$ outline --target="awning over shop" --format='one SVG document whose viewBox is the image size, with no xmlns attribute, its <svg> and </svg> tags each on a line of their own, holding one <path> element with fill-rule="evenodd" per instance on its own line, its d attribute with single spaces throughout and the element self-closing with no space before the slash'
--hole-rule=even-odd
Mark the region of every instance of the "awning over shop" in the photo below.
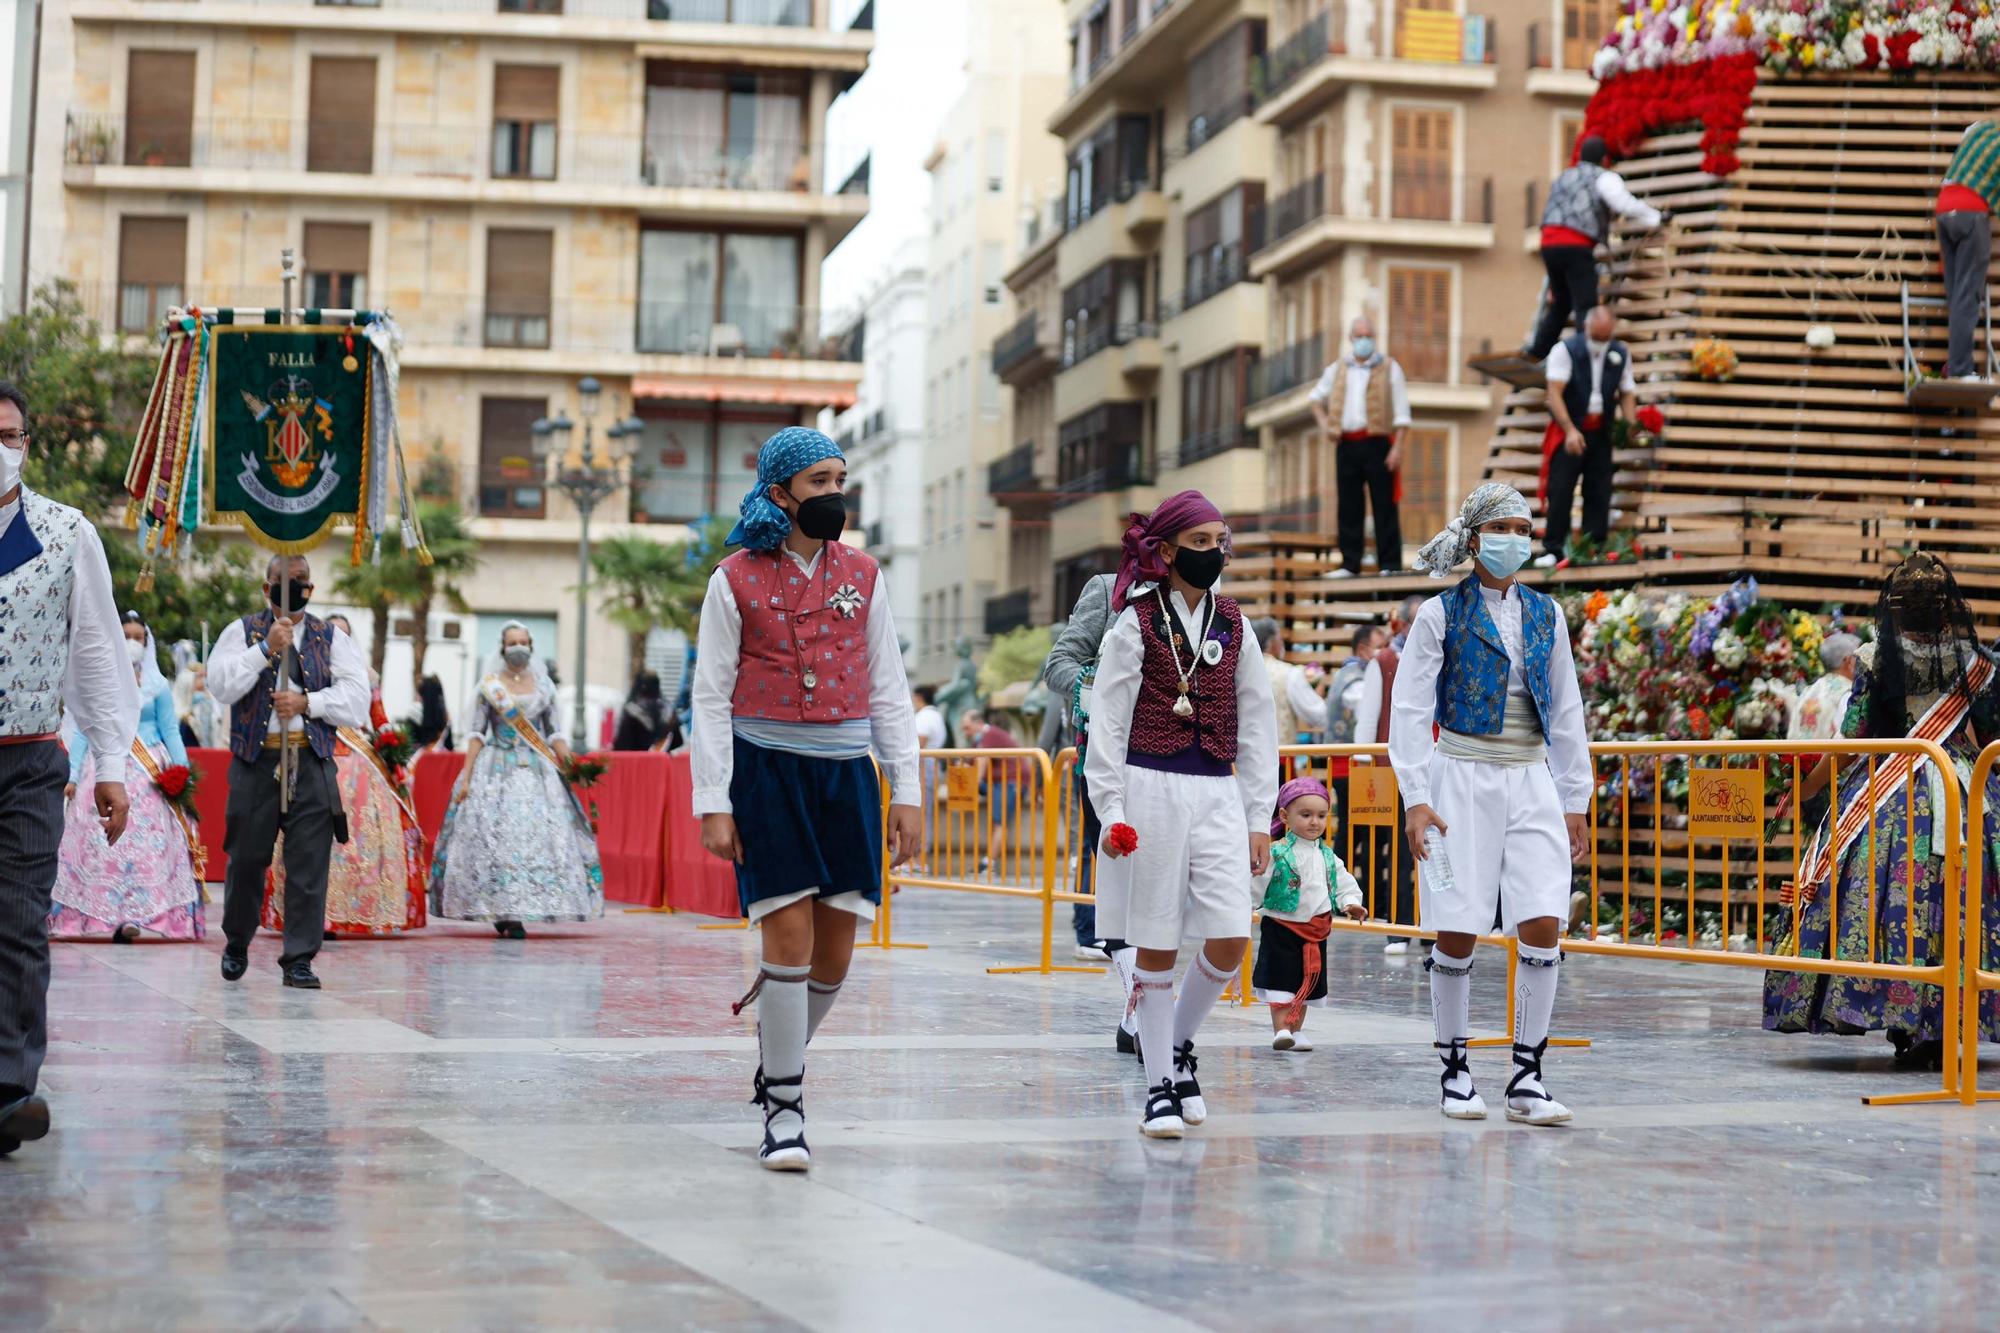
<svg viewBox="0 0 2000 1333">
<path fill-rule="evenodd" d="M 632 392 L 635 399 L 654 399 L 767 403 L 844 408 L 855 404 L 857 397 L 854 385 L 748 377 L 713 379 L 694 377 L 640 377 L 633 379 Z"/>
</svg>

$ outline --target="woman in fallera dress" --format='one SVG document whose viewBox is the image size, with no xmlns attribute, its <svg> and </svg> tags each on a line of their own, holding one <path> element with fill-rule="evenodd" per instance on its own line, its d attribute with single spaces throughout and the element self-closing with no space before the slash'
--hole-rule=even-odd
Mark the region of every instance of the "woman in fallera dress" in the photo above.
<svg viewBox="0 0 2000 1333">
<path fill-rule="evenodd" d="M 559 766 L 570 759 L 569 743 L 559 724 L 555 687 L 545 667 L 536 659 L 530 630 L 513 621 L 502 632 L 501 652 L 488 660 L 479 687 L 466 712 L 466 761 L 436 844 L 430 882 L 433 916 L 491 923 L 502 938 L 525 939 L 524 922 L 595 920 L 603 914 L 603 884 L 596 840 L 581 805 L 564 782 Z"/>
<path fill-rule="evenodd" d="M 428 865 L 415 812 L 372 744 L 372 734 L 389 725 L 378 683 L 371 669 L 370 736 L 345 726 L 336 733 L 335 764 L 340 796 L 349 826 L 349 841 L 334 846 L 329 867 L 325 935 L 386 936 L 425 926 Z M 283 931 L 284 871 L 282 858 L 275 858 L 267 876 L 261 923 L 267 930 Z M 336 614 L 325 618 L 338 631 L 352 635 L 348 619 Z"/>
<path fill-rule="evenodd" d="M 172 940 L 199 940 L 205 933 L 202 885 L 194 869 L 194 826 L 173 807 L 159 785 L 159 776 L 169 768 L 188 765 L 171 684 L 161 671 L 153 635 L 136 612 L 126 612 L 123 627 L 141 698 L 137 742 L 127 765 L 130 814 L 125 834 L 115 846 L 108 845 L 92 804 L 97 763 L 81 733 L 65 728 L 70 757 L 69 802 L 48 924 L 51 939 L 105 939 L 128 944 L 148 933 Z"/>
</svg>

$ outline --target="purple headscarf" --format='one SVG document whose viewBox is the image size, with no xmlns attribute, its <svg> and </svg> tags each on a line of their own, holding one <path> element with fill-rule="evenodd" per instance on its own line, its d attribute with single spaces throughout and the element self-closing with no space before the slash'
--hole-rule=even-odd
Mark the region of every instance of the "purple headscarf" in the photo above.
<svg viewBox="0 0 2000 1333">
<path fill-rule="evenodd" d="M 1194 527 L 1207 523 L 1224 521 L 1224 515 L 1198 490 L 1185 490 L 1165 500 L 1147 516 L 1133 515 L 1123 538 L 1121 559 L 1114 587 L 1112 604 L 1114 612 L 1125 608 L 1128 591 L 1133 584 L 1141 582 L 1161 583 L 1167 578 L 1170 567 L 1159 551 L 1160 543 Z"/>
<path fill-rule="evenodd" d="M 1276 809 L 1277 813 L 1274 817 L 1271 828 L 1271 836 L 1278 837 L 1285 832 L 1284 813 L 1291 803 L 1306 795 L 1314 795 L 1327 800 L 1331 809 L 1330 794 L 1326 786 L 1319 779 L 1311 777 L 1299 777 L 1291 780 L 1283 785 L 1278 793 Z"/>
</svg>

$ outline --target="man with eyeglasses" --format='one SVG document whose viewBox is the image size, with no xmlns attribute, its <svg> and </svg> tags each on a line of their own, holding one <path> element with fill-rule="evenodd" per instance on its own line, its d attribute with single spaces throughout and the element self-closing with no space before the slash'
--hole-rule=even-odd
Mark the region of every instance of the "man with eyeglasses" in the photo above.
<svg viewBox="0 0 2000 1333">
<path fill-rule="evenodd" d="M 99 761 L 94 800 L 107 840 L 115 843 L 124 832 L 128 809 L 123 774 L 137 728 L 138 698 L 105 555 L 95 527 L 83 514 L 26 488 L 21 480 L 29 442 L 27 399 L 19 388 L 0 382 L 0 1157 L 46 1135 L 50 1121 L 48 1105 L 34 1093 L 46 1050 L 46 1003 L 51 964 L 46 927 L 63 829 L 67 757 L 56 737 L 65 709 Z"/>
</svg>

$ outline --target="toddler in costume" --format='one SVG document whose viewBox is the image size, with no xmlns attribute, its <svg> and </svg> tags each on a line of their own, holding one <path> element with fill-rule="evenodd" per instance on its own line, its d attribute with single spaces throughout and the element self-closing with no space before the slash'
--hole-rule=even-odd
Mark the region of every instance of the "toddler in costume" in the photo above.
<svg viewBox="0 0 2000 1333">
<path fill-rule="evenodd" d="M 1096 871 L 1098 934 L 1136 947 L 1132 1005 L 1148 1090 L 1141 1131 L 1150 1137 L 1177 1138 L 1207 1116 L 1196 1075 L 1193 1037 L 1242 960 L 1250 927 L 1249 880 L 1269 866 L 1270 840 L 1266 826 L 1275 795 L 1278 764 L 1275 709 L 1260 649 L 1235 601 L 1212 593 L 1228 557 L 1228 530 L 1218 509 L 1191 489 L 1167 499 L 1148 518 L 1134 517 L 1125 535 L 1112 601 L 1113 616 L 1094 680 L 1085 773 L 1088 790 L 1105 829 Z M 1173 972 L 1184 929 L 1205 941 L 1174 996 Z"/>
<path fill-rule="evenodd" d="M 1418 864 L 1421 921 L 1439 933 L 1429 958 L 1436 1045 L 1443 1065 L 1440 1110 L 1451 1119 L 1484 1119 L 1486 1107 L 1474 1086 L 1466 1055 L 1471 958 L 1478 935 L 1491 929 L 1498 908 L 1505 929 L 1520 937 L 1512 1071 L 1504 1099 L 1508 1119 L 1541 1126 L 1568 1121 L 1572 1115 L 1543 1086 L 1542 1068 L 1560 964 L 1559 927 L 1567 911 L 1573 863 L 1587 848 L 1586 816 L 1594 784 L 1582 705 L 1566 622 L 1551 598 L 1522 586 L 1514 576 L 1529 558 L 1532 527 L 1528 502 L 1509 485 L 1488 482 L 1474 490 L 1451 525 L 1420 550 L 1416 563 L 1440 579 L 1471 555 L 1475 572 L 1420 608 L 1408 634 L 1393 687 L 1389 755 L 1405 801 L 1407 839 Z"/>
<path fill-rule="evenodd" d="M 806 1044 L 831 1008 L 849 966 L 857 920 L 874 918 L 882 878 L 883 806 L 871 750 L 891 784 L 888 836 L 896 864 L 916 853 L 921 837 L 918 755 L 913 709 L 890 605 L 873 558 L 838 541 L 846 522 L 844 460 L 832 440 L 818 431 L 792 426 L 773 435 L 760 450 L 757 483 L 745 498 L 729 542 L 744 548 L 722 561 L 709 583 L 701 614 L 701 641 L 693 687 L 693 806 L 706 850 L 734 862 L 743 914 L 762 931 L 760 976 L 735 1011 L 757 1001 L 760 1059 L 752 1101 L 765 1109 L 765 1134 L 758 1158 L 768 1169 L 802 1171 L 811 1163 L 804 1135 L 803 1079 Z"/>
<path fill-rule="evenodd" d="M 1278 815 L 1272 823 L 1271 861 L 1262 898 L 1263 919 L 1253 978 L 1254 994 L 1270 1006 L 1275 1051 L 1310 1051 L 1313 1045 L 1303 1034 L 1306 1007 L 1328 1003 L 1326 948 L 1335 909 L 1357 921 L 1367 916 L 1361 889 L 1325 839 L 1331 799 L 1326 786 L 1314 777 L 1289 780 L 1278 792 Z"/>
</svg>

